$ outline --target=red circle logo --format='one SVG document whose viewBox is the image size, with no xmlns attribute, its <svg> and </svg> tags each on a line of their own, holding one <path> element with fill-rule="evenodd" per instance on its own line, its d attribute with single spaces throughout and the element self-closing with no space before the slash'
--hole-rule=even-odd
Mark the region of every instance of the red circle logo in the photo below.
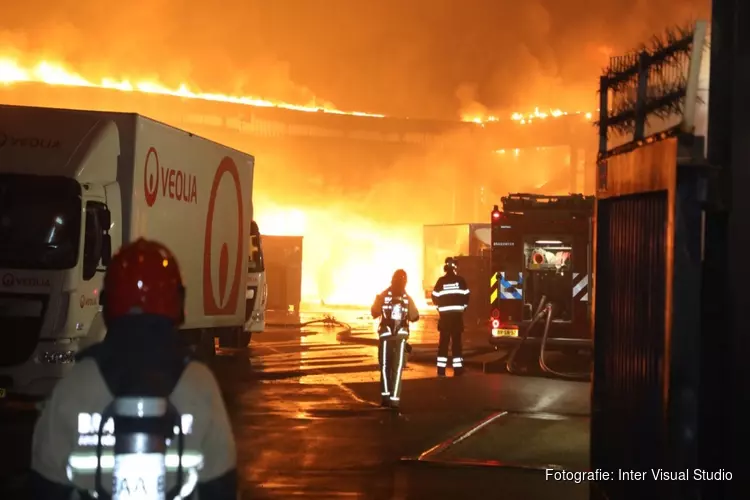
<svg viewBox="0 0 750 500">
<path fill-rule="evenodd" d="M 159 170 L 160 168 L 158 154 L 154 147 L 150 147 L 146 156 L 144 167 L 144 195 L 146 203 L 149 207 L 152 207 L 156 201 L 158 192 L 159 182 Z"/>
<path fill-rule="evenodd" d="M 236 165 L 232 159 L 224 156 L 215 174 L 208 206 L 204 247 L 203 290 L 204 314 L 209 315 L 231 315 L 236 313 L 240 288 L 242 273 L 245 268 L 243 251 L 245 238 L 244 223 L 244 214 L 240 176 Z M 212 251 L 214 214 L 218 189 L 225 174 L 230 176 L 234 184 L 237 201 L 237 244 L 236 257 L 231 285 L 227 294 L 227 280 L 229 276 L 229 253 L 227 241 L 222 242 L 220 249 L 218 276 L 218 301 L 214 293 L 212 265 L 213 259 Z"/>
</svg>

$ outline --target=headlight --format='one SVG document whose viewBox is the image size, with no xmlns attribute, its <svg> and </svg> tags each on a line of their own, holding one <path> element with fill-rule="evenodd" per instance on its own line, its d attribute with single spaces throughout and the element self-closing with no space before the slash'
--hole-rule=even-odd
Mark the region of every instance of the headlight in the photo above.
<svg viewBox="0 0 750 500">
<path fill-rule="evenodd" d="M 75 351 L 45 351 L 40 357 L 40 362 L 48 364 L 64 364 L 73 363 L 75 360 Z"/>
</svg>

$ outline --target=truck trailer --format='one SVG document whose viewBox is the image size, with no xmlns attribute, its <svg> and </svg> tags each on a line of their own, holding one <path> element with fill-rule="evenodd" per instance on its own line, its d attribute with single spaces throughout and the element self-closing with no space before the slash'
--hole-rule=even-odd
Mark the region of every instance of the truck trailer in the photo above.
<svg viewBox="0 0 750 500">
<path fill-rule="evenodd" d="M 252 197 L 254 157 L 137 114 L 0 105 L 0 349 L 0 395 L 45 396 L 73 364 L 77 351 L 102 340 L 106 332 L 99 301 L 104 273 L 114 250 L 140 237 L 159 241 L 175 252 L 186 289 L 186 320 L 181 329 L 187 341 L 201 354 L 212 355 L 217 336 L 222 344 L 247 345 L 251 332 L 262 330 L 266 292 L 264 278 L 256 261 L 261 257 L 259 229 L 253 222 Z"/>
</svg>

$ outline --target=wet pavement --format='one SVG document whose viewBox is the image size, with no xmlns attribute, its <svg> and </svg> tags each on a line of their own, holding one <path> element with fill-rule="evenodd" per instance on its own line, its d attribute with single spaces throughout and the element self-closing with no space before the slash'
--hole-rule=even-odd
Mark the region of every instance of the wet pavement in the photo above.
<svg viewBox="0 0 750 500">
<path fill-rule="evenodd" d="M 433 364 L 436 335 L 429 319 L 411 336 L 415 354 L 405 369 L 401 414 L 379 408 L 377 349 L 372 339 L 372 323 L 359 311 L 336 311 L 336 318 L 349 325 L 270 326 L 266 332 L 255 336 L 248 351 L 222 350 L 213 364 L 231 415 L 238 444 L 241 499 L 321 498 L 408 499 L 434 498 L 587 499 L 587 485 L 546 481 L 544 471 L 537 470 L 548 465 L 574 469 L 587 468 L 589 385 L 585 383 L 485 373 L 471 369 L 462 377 L 436 378 Z M 0 424 L 2 465 L 15 464 L 15 471 L 6 467 L 2 478 L 22 485 L 21 467 L 30 442 L 21 419 L 11 426 L 7 419 Z M 482 336 L 466 339 L 467 357 L 487 355 Z M 293 321 L 276 321 L 280 323 L 304 323 L 323 315 L 311 313 Z M 480 429 L 474 427 L 489 418 L 493 419 Z"/>
<path fill-rule="evenodd" d="M 586 468 L 588 453 L 588 412 L 589 384 L 484 373 L 471 369 L 464 377 L 437 379 L 433 362 L 437 340 L 432 317 L 412 333 L 413 355 L 406 369 L 400 416 L 380 409 L 376 350 L 371 321 L 357 311 L 337 311 L 335 319 L 348 324 L 352 331 L 341 326 L 271 329 L 253 339 L 246 384 L 239 380 L 229 381 L 230 366 L 243 362 L 216 363 L 239 436 L 244 498 L 284 498 L 288 497 L 401 499 L 412 498 L 571 498 L 587 499 L 587 485 L 547 482 L 543 472 L 532 469 L 548 464 L 577 469 Z M 477 424 L 500 409 L 512 413 L 425 460 L 413 460 L 453 436 L 463 436 Z M 466 357 L 485 355 L 488 351 L 485 334 L 465 338 Z M 522 453 L 522 441 L 536 435 L 529 453 Z M 519 412 L 547 415 L 546 420 L 524 418 Z M 302 324 L 319 316 L 312 314 L 300 318 Z M 572 418 L 552 418 L 560 413 Z"/>
</svg>

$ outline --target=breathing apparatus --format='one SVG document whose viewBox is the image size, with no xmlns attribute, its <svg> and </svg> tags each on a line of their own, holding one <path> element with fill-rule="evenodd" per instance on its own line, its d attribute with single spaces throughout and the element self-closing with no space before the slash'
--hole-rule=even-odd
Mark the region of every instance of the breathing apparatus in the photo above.
<svg viewBox="0 0 750 500">
<path fill-rule="evenodd" d="M 168 398 L 190 359 L 186 357 L 168 383 L 150 383 L 150 377 L 131 376 L 108 378 L 99 365 L 110 392 L 115 396 L 100 415 L 79 414 L 78 449 L 68 459 L 68 478 L 79 488 L 88 490 L 94 498 L 121 500 L 173 500 L 187 498 L 195 488 L 204 459 L 200 453 L 185 452 L 185 438 L 192 425 L 192 416 L 180 414 Z M 112 258 L 100 296 L 105 320 L 110 325 L 115 318 L 144 314 L 161 318 L 169 324 L 180 324 L 184 318 L 184 290 L 178 266 L 172 254 L 163 245 L 141 239 L 123 248 Z M 176 486 L 167 491 L 167 472 L 176 472 Z M 90 356 L 101 362 L 99 346 L 91 348 L 92 353 L 84 353 L 83 357 Z M 82 453 L 81 446 L 96 446 L 96 454 Z M 105 473 L 112 475 L 111 489 L 104 484 L 103 477 Z M 85 440 L 91 434 L 95 434 L 94 444 Z M 176 437 L 176 453 L 169 448 Z M 88 418 L 91 423 L 88 427 L 81 424 Z M 90 481 L 93 472 L 93 489 Z M 81 487 L 84 480 L 88 487 Z"/>
<path fill-rule="evenodd" d="M 178 435 L 177 494 L 175 498 L 182 498 L 183 472 L 184 434 L 179 415 L 171 404 L 165 398 L 143 397 L 121 397 L 114 400 L 109 409 L 102 418 L 102 427 L 107 417 L 113 418 L 115 440 L 112 485 L 112 500 L 121 500 L 139 498 L 154 500 L 166 500 L 167 449 L 169 441 L 173 436 L 173 429 L 179 429 Z M 97 447 L 96 491 L 101 495 L 105 492 L 101 480 L 102 466 L 101 455 L 102 447 L 99 439 Z"/>
</svg>

